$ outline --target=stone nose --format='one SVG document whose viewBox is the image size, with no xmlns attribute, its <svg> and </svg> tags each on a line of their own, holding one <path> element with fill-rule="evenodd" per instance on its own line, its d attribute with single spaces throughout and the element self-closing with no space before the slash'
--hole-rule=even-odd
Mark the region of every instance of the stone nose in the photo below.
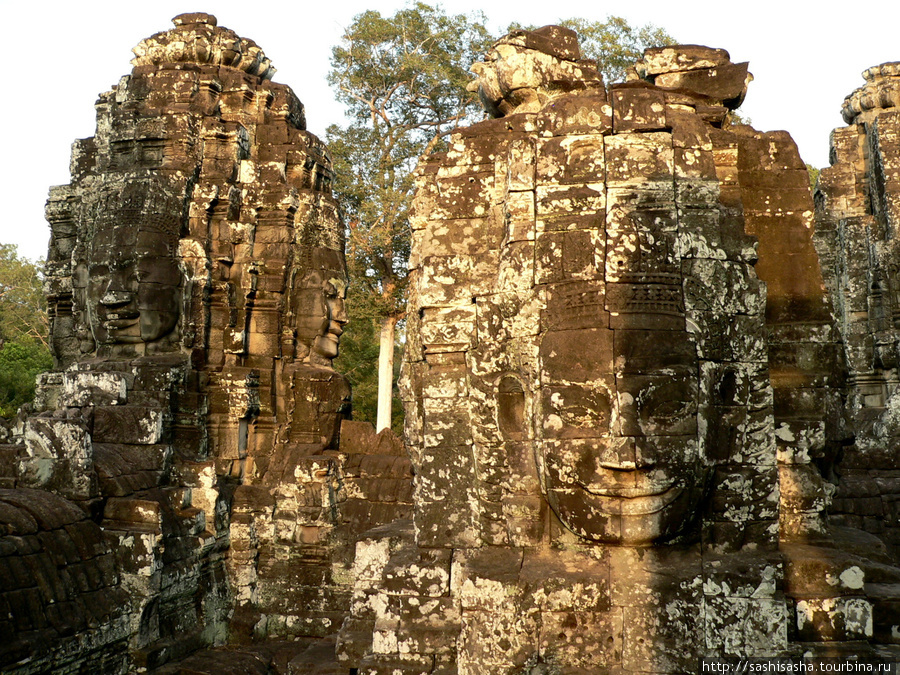
<svg viewBox="0 0 900 675">
<path fill-rule="evenodd" d="M 614 471 L 632 471 L 649 468 L 653 464 L 651 460 L 642 450 L 640 446 L 641 438 L 632 436 L 618 436 L 610 439 L 605 445 L 604 449 L 597 462 L 600 467 Z"/>
<path fill-rule="evenodd" d="M 470 72 L 476 75 L 476 78 L 467 83 L 466 90 L 470 92 L 477 93 L 480 85 L 480 77 L 485 69 L 485 63 L 477 62 L 470 67 Z"/>
<path fill-rule="evenodd" d="M 630 393 L 626 392 L 619 392 L 616 401 L 614 414 L 611 421 L 612 425 L 612 429 L 615 434 L 622 437 L 639 437 L 643 436 L 642 427 L 640 421 L 640 413 L 638 403 Z"/>
<path fill-rule="evenodd" d="M 331 312 L 331 319 L 343 326 L 349 322 L 349 316 L 346 310 L 345 302 L 343 298 L 338 298 L 333 301 Z"/>
<path fill-rule="evenodd" d="M 118 306 L 130 303 L 134 298 L 134 293 L 132 289 L 134 282 L 133 274 L 131 269 L 113 269 L 110 271 L 109 280 L 105 289 L 100 299 L 100 304 L 107 306 Z"/>
</svg>

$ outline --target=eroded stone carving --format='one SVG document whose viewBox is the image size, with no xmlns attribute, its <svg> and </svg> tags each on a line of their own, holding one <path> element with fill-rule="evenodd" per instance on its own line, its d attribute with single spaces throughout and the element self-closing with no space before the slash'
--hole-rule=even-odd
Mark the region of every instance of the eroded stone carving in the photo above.
<svg viewBox="0 0 900 675">
<path fill-rule="evenodd" d="M 863 592 L 863 581 L 889 559 L 883 545 L 861 532 L 833 528 L 826 519 L 840 450 L 849 437 L 842 410 L 843 358 L 812 239 L 813 209 L 806 170 L 789 135 L 728 124 L 728 112 L 742 102 L 751 77 L 745 64 L 732 64 L 726 51 L 692 45 L 649 49 L 626 83 L 606 89 L 580 61 L 574 35 L 552 27 L 507 35 L 472 71 L 491 120 L 457 131 L 446 154 L 433 156 L 420 168 L 413 234 L 411 303 L 403 381 L 408 441 L 416 471 L 415 522 L 370 532 L 357 546 L 357 603 L 338 640 L 338 657 L 362 672 L 694 672 L 700 656 L 790 656 L 839 653 L 843 641 L 870 655 L 887 653 L 857 641 L 883 641 L 887 596 Z M 823 585 L 811 580 L 816 566 L 836 582 Z"/>
<path fill-rule="evenodd" d="M 303 107 L 288 88 L 269 81 L 274 69 L 257 46 L 199 13 L 176 16 L 174 28 L 140 43 L 132 74 L 100 99 L 97 136 L 75 143 L 72 184 L 53 189 L 46 211 L 52 226 L 49 285 L 57 369 L 41 378 L 37 414 L 21 416 L 0 447 L 0 593 L 3 672 L 66 671 L 247 672 L 482 673 L 694 673 L 702 656 L 852 655 L 899 660 L 896 500 L 897 372 L 895 225 L 897 174 L 896 63 L 867 70 L 865 85 L 844 102 L 846 127 L 832 135 L 833 166 L 822 172 L 814 211 L 806 170 L 790 135 L 729 124 L 752 76 L 723 50 L 691 45 L 648 49 L 625 83 L 605 89 L 592 63 L 581 60 L 575 33 L 559 27 L 510 33 L 472 71 L 490 120 L 456 131 L 446 153 L 431 155 L 419 168 L 410 265 L 411 295 L 403 379 L 408 450 L 393 436 L 346 418 L 350 389 L 332 365 L 346 320 L 343 231 L 330 190 L 331 168 L 324 146 L 304 129 Z M 191 651 L 228 641 L 229 651 Z"/>
<path fill-rule="evenodd" d="M 71 184 L 52 189 L 46 212 L 52 228 L 48 280 L 56 370 L 42 376 L 37 413 L 24 420 L 4 487 L 28 488 L 25 511 L 40 493 L 93 515 L 95 535 L 108 542 L 117 558 L 105 554 L 90 593 L 107 593 L 118 605 L 73 638 L 54 602 L 82 602 L 80 596 L 55 591 L 17 609 L 15 621 L 29 657 L 21 667 L 114 672 L 154 670 L 203 646 L 292 637 L 321 637 L 337 631 L 349 605 L 348 571 L 352 560 L 352 534 L 409 513 L 409 465 L 398 442 L 351 427 L 340 453 L 339 430 L 349 411 L 349 385 L 332 367 L 347 314 L 343 305 L 347 285 L 343 228 L 331 190 L 332 164 L 323 144 L 305 129 L 303 106 L 287 86 L 271 82 L 274 69 L 257 45 L 216 24 L 214 16 L 200 13 L 176 16 L 174 28 L 145 39 L 135 49 L 134 69 L 97 103 L 97 135 L 74 144 Z M 0 669 L 19 673 L 15 653 Z M 38 575 L 38 583 L 53 589 L 57 578 Z M 75 649 L 70 641 L 91 640 L 91 649 Z M 53 552 L 46 546 L 35 565 Z"/>
</svg>

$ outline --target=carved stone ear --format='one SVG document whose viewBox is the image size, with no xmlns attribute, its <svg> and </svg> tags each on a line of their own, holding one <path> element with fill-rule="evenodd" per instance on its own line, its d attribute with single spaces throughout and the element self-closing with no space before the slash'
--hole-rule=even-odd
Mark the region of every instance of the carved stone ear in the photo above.
<svg viewBox="0 0 900 675">
<path fill-rule="evenodd" d="M 508 375 L 501 378 L 498 385 L 497 402 L 497 415 L 498 427 L 507 440 L 523 440 L 527 435 L 525 413 L 525 394 L 521 383 L 516 377 Z"/>
</svg>

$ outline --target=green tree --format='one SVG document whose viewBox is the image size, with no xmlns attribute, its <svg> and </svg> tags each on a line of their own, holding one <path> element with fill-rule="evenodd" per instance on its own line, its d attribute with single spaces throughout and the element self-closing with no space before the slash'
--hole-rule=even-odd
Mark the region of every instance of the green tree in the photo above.
<svg viewBox="0 0 900 675">
<path fill-rule="evenodd" d="M 805 165 L 807 170 L 809 174 L 810 182 L 810 186 L 813 191 L 815 191 L 817 185 L 818 179 L 821 169 L 815 167 L 807 163 Z"/>
<path fill-rule="evenodd" d="M 580 18 L 563 19 L 558 24 L 576 31 L 579 36 L 582 58 L 596 60 L 606 84 L 624 81 L 627 69 L 642 58 L 644 50 L 649 47 L 677 44 L 675 40 L 666 31 L 651 24 L 633 28 L 622 17 L 610 16 L 604 21 L 590 21 Z"/>
<path fill-rule="evenodd" d="M 349 125 L 328 127 L 327 138 L 336 170 L 335 192 L 342 205 L 348 230 L 348 268 L 352 282 L 348 300 L 349 320 L 347 340 L 371 331 L 373 320 L 379 329 L 379 402 L 375 423 L 379 430 L 390 424 L 396 325 L 404 317 L 410 240 L 408 213 L 413 191 L 413 172 L 420 158 L 442 145 L 446 136 L 463 121 L 479 114 L 475 95 L 465 90 L 469 67 L 491 44 L 482 15 L 452 15 L 420 2 L 385 17 L 375 10 L 357 15 L 338 46 L 333 49 L 329 80 L 346 109 Z M 342 370 L 360 370 L 351 362 L 355 351 L 346 349 L 337 366 Z M 362 398 L 365 388 L 355 396 Z"/>
<path fill-rule="evenodd" d="M 51 368 L 53 363 L 49 350 L 37 341 L 25 339 L 21 340 L 5 341 L 0 349 L 0 417 L 10 417 L 15 415 L 20 406 L 33 400 L 35 392 L 35 376 Z"/>
<path fill-rule="evenodd" d="M 0 244 L 0 340 L 13 340 L 27 338 L 38 342 L 48 348 L 48 334 L 49 322 L 46 310 L 46 303 L 42 288 L 41 261 L 34 263 L 27 259 L 20 257 L 16 245 Z"/>
<path fill-rule="evenodd" d="M 13 415 L 21 405 L 33 399 L 35 376 L 53 366 L 48 341 L 48 320 L 40 270 L 40 265 L 19 256 L 16 245 L 0 244 L 0 416 L 7 417 Z"/>
</svg>

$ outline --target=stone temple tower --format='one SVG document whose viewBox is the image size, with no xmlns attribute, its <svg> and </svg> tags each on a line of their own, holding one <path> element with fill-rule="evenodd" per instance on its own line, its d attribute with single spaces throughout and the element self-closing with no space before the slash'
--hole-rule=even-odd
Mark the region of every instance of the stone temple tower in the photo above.
<svg viewBox="0 0 900 675">
<path fill-rule="evenodd" d="M 36 627 L 46 662 L 62 667 L 72 650 L 50 638 L 67 633 L 49 606 L 82 602 L 81 590 L 115 599 L 94 634 L 79 623 L 74 632 L 92 635 L 105 672 L 116 672 L 113 662 L 149 668 L 203 645 L 285 634 L 316 635 L 334 632 L 350 595 L 331 589 L 332 549 L 326 544 L 336 521 L 335 464 L 339 426 L 349 407 L 349 385 L 331 366 L 346 317 L 343 302 L 346 286 L 343 229 L 331 191 L 332 167 L 323 143 L 305 130 L 304 108 L 289 87 L 272 82 L 273 67 L 258 45 L 217 24 L 215 17 L 203 13 L 178 15 L 172 28 L 144 40 L 134 49 L 133 70 L 97 101 L 97 133 L 73 145 L 70 184 L 52 189 L 46 212 L 53 231 L 47 265 L 54 370 L 41 378 L 37 413 L 26 419 L 11 481 L 17 494 L 49 494 L 82 507 L 93 535 L 111 543 L 117 563 L 101 576 L 103 587 L 40 581 L 57 594 L 36 600 L 27 625 Z M 326 594 L 313 608 L 308 597 Z"/>
</svg>

